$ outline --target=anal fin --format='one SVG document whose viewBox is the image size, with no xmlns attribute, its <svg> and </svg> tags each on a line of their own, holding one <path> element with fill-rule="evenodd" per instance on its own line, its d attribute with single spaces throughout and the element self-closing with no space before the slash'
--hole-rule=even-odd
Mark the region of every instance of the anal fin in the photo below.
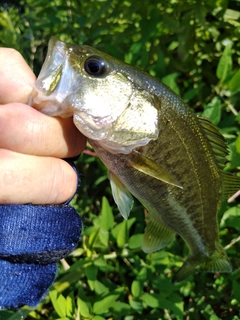
<svg viewBox="0 0 240 320">
<path fill-rule="evenodd" d="M 150 218 L 146 226 L 144 235 L 143 239 L 142 250 L 147 253 L 149 253 L 157 251 L 165 247 L 173 241 L 175 237 L 175 232 L 170 229 L 166 227 L 158 221 L 152 218 Z"/>
</svg>

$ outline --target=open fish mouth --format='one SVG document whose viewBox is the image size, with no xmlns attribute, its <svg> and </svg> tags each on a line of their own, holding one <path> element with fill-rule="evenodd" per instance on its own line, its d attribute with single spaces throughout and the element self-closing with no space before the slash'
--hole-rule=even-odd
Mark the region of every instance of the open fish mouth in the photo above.
<svg viewBox="0 0 240 320">
<path fill-rule="evenodd" d="M 64 101 L 69 94 L 69 92 L 73 90 L 74 74 L 73 69 L 69 66 L 68 57 L 68 50 L 67 45 L 60 41 L 58 41 L 54 38 L 51 38 L 48 49 L 46 57 L 43 66 L 39 75 L 34 85 L 31 99 L 32 100 L 28 102 L 36 109 L 48 115 L 52 116 L 56 116 L 69 117 L 73 115 L 73 108 L 68 104 L 64 102 Z M 64 77 L 62 76 L 64 73 Z"/>
</svg>

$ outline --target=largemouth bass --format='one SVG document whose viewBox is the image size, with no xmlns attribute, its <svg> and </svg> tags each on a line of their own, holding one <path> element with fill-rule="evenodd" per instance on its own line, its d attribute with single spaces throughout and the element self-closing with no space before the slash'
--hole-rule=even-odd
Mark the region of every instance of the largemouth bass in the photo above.
<svg viewBox="0 0 240 320">
<path fill-rule="evenodd" d="M 179 281 L 196 272 L 231 272 L 231 265 L 227 256 L 219 241 L 219 234 L 217 216 L 222 200 L 240 189 L 240 179 L 223 171 L 227 149 L 224 139 L 217 128 L 207 119 L 195 116 L 188 106 L 171 90 L 148 74 L 137 69 L 93 48 L 83 45 L 68 45 L 52 37 L 49 43 L 46 59 L 34 87 L 33 99 L 33 107 L 50 116 L 68 117 L 73 116 L 73 120 L 78 129 L 86 136 L 94 149 L 108 169 L 113 196 L 123 217 L 128 218 L 133 204 L 132 195 L 138 199 L 148 211 L 148 217 L 142 247 L 145 252 L 150 253 L 165 247 L 173 241 L 176 234 L 180 235 L 189 248 L 189 257 L 174 277 L 174 281 Z"/>
</svg>

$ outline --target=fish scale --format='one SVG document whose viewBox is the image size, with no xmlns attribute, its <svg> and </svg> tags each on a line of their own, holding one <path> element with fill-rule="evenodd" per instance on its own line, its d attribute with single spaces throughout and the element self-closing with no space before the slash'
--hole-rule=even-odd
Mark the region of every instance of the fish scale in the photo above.
<svg viewBox="0 0 240 320">
<path fill-rule="evenodd" d="M 220 244 L 217 217 L 222 200 L 240 189 L 240 178 L 222 171 L 226 162 L 227 149 L 224 139 L 217 128 L 206 119 L 195 116 L 187 105 L 168 87 L 146 73 L 88 46 L 66 44 L 53 37 L 50 41 L 46 59 L 34 87 L 32 98 L 34 108 L 48 115 L 65 117 L 73 116 L 73 120 L 77 128 L 86 135 L 90 143 L 108 169 L 113 196 L 121 214 L 127 219 L 133 205 L 132 195 L 141 202 L 148 212 L 142 247 L 145 252 L 150 253 L 164 248 L 174 240 L 176 233 L 180 235 L 189 249 L 189 256 L 174 277 L 172 281 L 180 281 L 197 272 L 231 272 L 231 265 L 225 252 Z"/>
</svg>

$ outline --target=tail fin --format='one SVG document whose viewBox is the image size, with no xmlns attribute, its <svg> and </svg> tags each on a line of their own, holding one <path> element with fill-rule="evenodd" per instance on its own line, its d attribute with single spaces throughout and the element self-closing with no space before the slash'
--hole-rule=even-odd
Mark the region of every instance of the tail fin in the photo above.
<svg viewBox="0 0 240 320">
<path fill-rule="evenodd" d="M 202 272 L 206 272 L 213 273 L 217 272 L 228 273 L 232 271 L 232 267 L 230 262 L 223 248 L 219 245 L 215 252 L 210 256 L 204 256 L 200 257 L 194 256 L 189 256 L 183 265 L 177 272 L 174 276 L 173 279 L 173 283 L 178 282 L 183 280 L 189 276 L 195 273 Z"/>
</svg>

